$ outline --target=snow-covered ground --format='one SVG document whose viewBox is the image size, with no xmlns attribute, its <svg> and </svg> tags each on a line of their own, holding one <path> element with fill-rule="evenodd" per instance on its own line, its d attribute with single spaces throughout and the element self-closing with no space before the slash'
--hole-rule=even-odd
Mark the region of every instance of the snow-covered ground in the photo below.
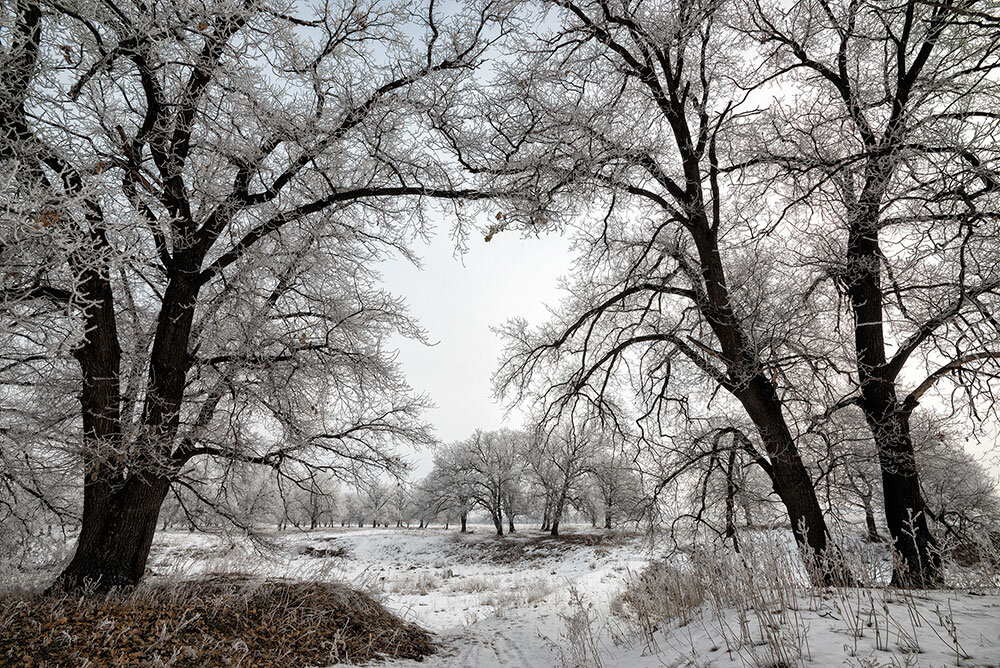
<svg viewBox="0 0 1000 668">
<path fill-rule="evenodd" d="M 688 602 L 679 617 L 666 621 L 648 618 L 650 610 L 663 610 L 653 601 L 675 584 L 657 581 L 650 586 L 643 624 L 638 622 L 635 608 L 621 603 L 620 594 L 661 552 L 645 538 L 572 527 L 558 540 L 528 529 L 497 539 L 488 528 L 476 526 L 472 535 L 438 529 L 330 529 L 274 535 L 258 554 L 251 546 L 183 532 L 164 532 L 157 536 L 150 564 L 154 577 L 220 571 L 298 578 L 335 578 L 379 593 L 390 609 L 436 633 L 440 651 L 420 665 L 451 667 L 503 667 L 593 666 L 637 668 L 668 666 L 900 666 L 1000 666 L 1000 591 L 970 590 L 908 593 L 885 589 L 791 590 L 785 583 L 769 588 L 762 572 L 760 582 L 727 583 L 730 598 Z M 746 573 L 719 576 L 748 579 Z M 396 662 L 398 668 L 417 664 Z"/>
</svg>

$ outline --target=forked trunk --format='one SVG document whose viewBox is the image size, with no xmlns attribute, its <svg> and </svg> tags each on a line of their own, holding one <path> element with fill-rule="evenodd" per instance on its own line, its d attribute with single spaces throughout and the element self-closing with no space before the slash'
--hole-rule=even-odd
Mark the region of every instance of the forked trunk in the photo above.
<svg viewBox="0 0 1000 668">
<path fill-rule="evenodd" d="M 171 484 L 166 478 L 133 475 L 116 485 L 104 480 L 89 482 L 85 485 L 82 527 L 74 557 L 56 581 L 52 588 L 69 590 L 92 587 L 96 591 L 106 591 L 113 587 L 134 586 L 142 579 L 156 527 L 159 511 Z"/>
</svg>

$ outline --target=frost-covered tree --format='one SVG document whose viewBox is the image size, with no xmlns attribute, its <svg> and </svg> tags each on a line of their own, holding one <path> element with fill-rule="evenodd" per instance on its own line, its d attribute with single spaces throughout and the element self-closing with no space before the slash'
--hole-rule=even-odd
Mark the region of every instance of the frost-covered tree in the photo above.
<svg viewBox="0 0 1000 668">
<path fill-rule="evenodd" d="M 795 95 L 774 97 L 767 114 L 751 126 L 758 140 L 751 160 L 780 175 L 787 188 L 771 187 L 785 215 L 771 215 L 772 225 L 790 226 L 796 265 L 812 267 L 802 302 L 814 300 L 839 313 L 841 296 L 848 302 L 850 318 L 827 324 L 828 331 L 842 333 L 850 370 L 831 384 L 841 392 L 837 406 L 861 411 L 872 434 L 880 465 L 888 530 L 900 558 L 893 581 L 930 585 L 942 581 L 940 558 L 925 510 L 911 420 L 927 393 L 939 384 L 950 385 L 976 401 L 994 380 L 1000 356 L 1000 332 L 995 313 L 1000 301 L 1000 116 L 1000 21 L 995 7 L 973 2 L 870 2 L 806 0 L 791 4 L 751 2 L 744 17 L 747 33 L 760 47 L 776 83 Z M 992 391 L 987 391 L 983 408 L 995 416 Z"/>
<path fill-rule="evenodd" d="M 599 403 L 609 387 L 628 384 L 653 439 L 663 436 L 662 421 L 710 399 L 742 411 L 759 435 L 760 452 L 754 461 L 767 468 L 803 553 L 829 566 L 826 579 L 849 579 L 838 558 L 800 448 L 783 389 L 792 375 L 813 373 L 795 366 L 802 358 L 801 334 L 812 318 L 771 288 L 797 278 L 779 274 L 769 255 L 781 252 L 781 238 L 768 238 L 755 222 L 765 198 L 747 199 L 739 188 L 741 176 L 730 168 L 742 158 L 740 136 L 748 86 L 760 81 L 754 63 L 741 61 L 748 41 L 730 27 L 738 3 L 690 0 L 651 4 L 598 0 L 524 3 L 546 16 L 536 35 L 520 44 L 515 57 L 499 70 L 496 86 L 475 102 L 503 130 L 492 140 L 462 154 L 470 165 L 493 170 L 498 180 L 518 186 L 532 196 L 504 213 L 496 227 L 545 229 L 565 221 L 574 226 L 578 259 L 568 295 L 548 324 L 532 329 L 517 321 L 504 330 L 510 347 L 497 381 L 516 400 L 525 388 L 542 384 L 541 398 L 548 406 L 567 407 L 579 399 Z"/>
<path fill-rule="evenodd" d="M 100 589 L 140 580 L 161 505 L 170 488 L 199 458 L 221 458 L 273 468 L 353 473 L 353 467 L 399 468 L 395 445 L 431 442 L 418 416 L 426 401 L 410 392 L 383 341 L 391 334 L 420 337 L 399 299 L 380 289 L 375 266 L 390 255 L 409 257 L 409 240 L 424 233 L 426 204 L 435 198 L 460 213 L 480 191 L 451 166 L 427 110 L 448 110 L 482 56 L 488 41 L 506 30 L 491 3 L 457 5 L 446 16 L 436 5 L 353 0 L 314 3 L 159 0 L 148 2 L 15 0 L 0 7 L 0 266 L 2 448 L 55 462 L 54 448 L 77 456 L 83 493 L 82 526 L 74 557 L 58 579 L 64 587 L 94 581 Z"/>
<path fill-rule="evenodd" d="M 459 519 L 461 533 L 466 533 L 468 516 L 475 503 L 472 477 L 474 473 L 464 464 L 465 454 L 460 442 L 438 447 L 434 457 L 433 469 L 421 483 L 421 487 L 434 514 L 442 513 L 447 517 L 455 517 Z"/>
<path fill-rule="evenodd" d="M 477 430 L 468 438 L 448 446 L 445 456 L 435 462 L 441 469 L 446 488 L 450 487 L 456 500 L 461 499 L 479 506 L 489 514 L 498 536 L 504 536 L 504 516 L 511 498 L 515 494 L 525 467 L 523 454 L 525 435 L 519 431 L 504 428 L 494 431 Z M 465 529 L 464 515 L 461 528 Z"/>
<path fill-rule="evenodd" d="M 546 506 L 543 521 L 543 530 L 548 530 L 552 536 L 558 536 L 560 523 L 573 499 L 581 493 L 587 476 L 593 473 L 597 458 L 604 444 L 597 420 L 579 419 L 560 423 L 551 428 L 542 427 L 535 430 L 528 452 L 528 460 L 546 493 Z"/>
<path fill-rule="evenodd" d="M 374 529 L 381 524 L 388 526 L 389 517 L 392 513 L 393 485 L 378 479 L 358 483 L 359 492 L 363 502 L 363 515 Z"/>
</svg>

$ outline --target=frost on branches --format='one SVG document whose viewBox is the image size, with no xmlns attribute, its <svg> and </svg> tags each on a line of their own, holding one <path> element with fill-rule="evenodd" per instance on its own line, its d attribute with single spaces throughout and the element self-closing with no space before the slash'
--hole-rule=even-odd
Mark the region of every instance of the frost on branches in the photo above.
<svg viewBox="0 0 1000 668">
<path fill-rule="evenodd" d="M 409 257 L 408 243 L 424 233 L 428 201 L 441 201 L 458 215 L 483 193 L 477 184 L 459 178 L 426 112 L 451 106 L 487 47 L 505 28 L 491 4 L 439 14 L 432 3 L 418 10 L 405 3 L 186 2 L 16 0 L 0 9 L 0 139 L 2 223 L 0 234 L 2 346 L 0 435 L 4 456 L 32 470 L 70 468 L 83 487 L 82 527 L 74 558 L 59 578 L 59 586 L 133 584 L 141 578 L 160 507 L 173 485 L 185 485 L 185 471 L 208 457 L 229 462 L 219 472 L 256 465 L 270 467 L 290 485 L 306 485 L 316 471 L 348 473 L 356 467 L 400 468 L 399 444 L 424 444 L 431 438 L 419 415 L 427 400 L 410 392 L 383 341 L 392 334 L 421 338 L 400 300 L 379 287 L 376 263 L 395 254 Z M 7 487 L 50 504 L 51 487 L 28 475 Z"/>
</svg>

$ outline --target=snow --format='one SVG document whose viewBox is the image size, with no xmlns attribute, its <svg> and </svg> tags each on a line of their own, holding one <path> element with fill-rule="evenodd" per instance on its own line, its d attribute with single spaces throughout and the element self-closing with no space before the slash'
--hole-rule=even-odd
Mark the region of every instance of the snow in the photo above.
<svg viewBox="0 0 1000 668">
<path fill-rule="evenodd" d="M 608 537 L 588 528 L 570 527 L 567 539 L 553 539 L 528 529 L 497 539 L 487 527 L 476 526 L 470 535 L 439 529 L 329 529 L 273 535 L 265 549 L 196 534 L 165 532 L 157 536 L 151 563 L 153 573 L 164 574 L 224 571 L 299 578 L 339 579 L 377 593 L 392 611 L 435 632 L 440 651 L 420 666 L 473 667 L 625 666 L 629 668 L 672 666 L 852 666 L 876 668 L 896 666 L 1000 666 L 1000 592 L 977 589 L 909 592 L 887 589 L 780 589 L 754 594 L 753 605 L 699 605 L 682 621 L 657 623 L 655 632 L 644 634 L 616 601 L 626 584 L 654 560 L 664 556 L 656 544 L 643 536 L 618 534 Z M 414 662 L 389 662 L 394 668 L 415 667 Z"/>
</svg>

